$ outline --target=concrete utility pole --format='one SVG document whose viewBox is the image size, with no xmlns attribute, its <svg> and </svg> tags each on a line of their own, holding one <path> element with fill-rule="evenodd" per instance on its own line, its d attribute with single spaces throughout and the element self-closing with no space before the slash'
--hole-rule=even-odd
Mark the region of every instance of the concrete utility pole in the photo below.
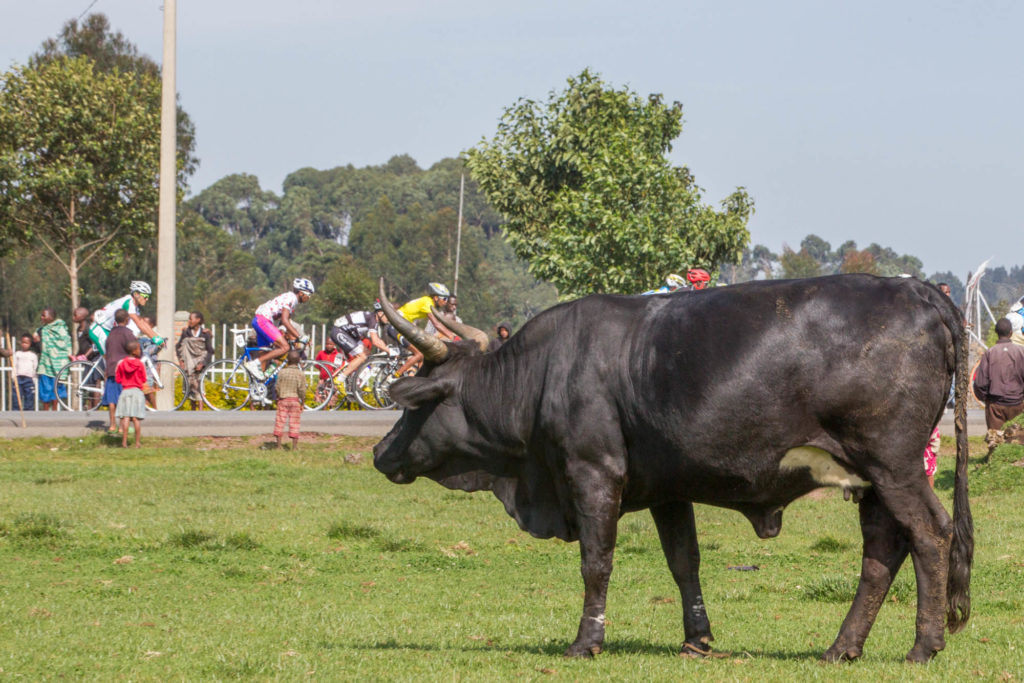
<svg viewBox="0 0 1024 683">
<path fill-rule="evenodd" d="M 176 0 L 164 0 L 161 127 L 159 183 L 158 256 L 157 281 L 157 323 L 168 341 L 160 357 L 172 361 L 173 337 L 173 325 L 176 297 L 176 101 Z M 170 374 L 166 373 L 161 379 L 168 388 L 157 394 L 157 409 L 166 410 L 173 408 L 174 385 Z"/>
</svg>

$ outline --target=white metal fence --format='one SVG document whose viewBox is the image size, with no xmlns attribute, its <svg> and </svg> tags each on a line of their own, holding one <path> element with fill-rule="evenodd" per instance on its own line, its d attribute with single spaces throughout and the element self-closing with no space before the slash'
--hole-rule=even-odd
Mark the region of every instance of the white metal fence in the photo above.
<svg viewBox="0 0 1024 683">
<path fill-rule="evenodd" d="M 225 324 L 212 324 L 208 326 L 212 333 L 215 359 L 228 358 L 235 360 L 243 351 L 245 340 L 253 332 L 249 325 Z M 4 358 L 0 360 L 0 410 L 18 410 L 18 400 L 15 393 L 17 385 L 13 372 L 12 359 Z M 329 330 L 329 326 L 325 324 L 308 326 L 299 328 L 310 336 L 310 351 L 308 355 L 312 359 L 321 348 Z M 38 381 L 35 381 L 35 406 L 24 406 L 25 410 L 38 410 Z M 0 337 L 0 348 L 6 347 L 6 341 Z M 172 347 L 178 340 L 168 338 L 168 342 Z M 242 341 L 240 345 L 236 339 Z"/>
</svg>

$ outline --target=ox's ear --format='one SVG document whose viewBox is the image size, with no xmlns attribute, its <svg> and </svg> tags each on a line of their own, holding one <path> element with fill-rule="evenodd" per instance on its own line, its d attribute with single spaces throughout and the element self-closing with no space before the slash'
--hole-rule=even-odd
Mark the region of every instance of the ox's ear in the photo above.
<svg viewBox="0 0 1024 683">
<path fill-rule="evenodd" d="M 453 393 L 455 385 L 452 379 L 434 379 L 427 377 L 407 377 L 395 382 L 390 389 L 389 394 L 402 408 L 417 409 L 428 403 L 441 401 Z"/>
</svg>

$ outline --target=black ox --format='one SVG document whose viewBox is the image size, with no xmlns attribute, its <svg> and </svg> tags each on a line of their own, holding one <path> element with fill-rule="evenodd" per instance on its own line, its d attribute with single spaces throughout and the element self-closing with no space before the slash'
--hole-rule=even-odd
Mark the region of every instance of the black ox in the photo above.
<svg viewBox="0 0 1024 683">
<path fill-rule="evenodd" d="M 443 344 L 398 316 L 380 289 L 387 318 L 423 351 L 428 359 L 418 376 L 396 381 L 390 395 L 406 409 L 396 426 L 374 449 L 374 465 L 394 483 L 408 483 L 423 475 L 453 489 L 492 491 L 519 525 L 534 536 L 579 540 L 585 596 L 579 628 L 566 656 L 589 656 L 600 651 L 604 637 L 605 603 L 620 515 L 649 508 L 682 600 L 685 650 L 707 653 L 712 636 L 699 585 L 699 555 L 692 503 L 729 507 L 745 515 L 762 539 L 779 534 L 785 505 L 819 486 L 836 486 L 858 499 L 863 542 L 862 572 L 854 601 L 825 660 L 858 658 L 888 589 L 909 552 L 917 581 L 916 639 L 906 659 L 923 663 L 944 647 L 944 627 L 958 632 L 968 620 L 973 531 L 967 493 L 965 334 L 958 311 L 939 290 L 918 280 L 841 275 L 806 280 L 758 282 L 707 291 L 640 297 L 597 295 L 558 305 L 534 318 L 496 352 L 485 353 L 473 343 Z M 927 484 L 921 452 L 942 413 L 953 373 L 957 376 L 956 429 L 957 456 L 952 520 Z M 478 330 L 459 328 L 463 335 L 478 336 Z"/>
</svg>

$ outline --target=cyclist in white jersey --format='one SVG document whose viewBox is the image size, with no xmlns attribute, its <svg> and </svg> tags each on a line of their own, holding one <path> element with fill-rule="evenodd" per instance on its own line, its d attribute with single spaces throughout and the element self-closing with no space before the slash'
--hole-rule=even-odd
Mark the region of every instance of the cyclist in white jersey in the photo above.
<svg viewBox="0 0 1024 683">
<path fill-rule="evenodd" d="M 252 321 L 252 326 L 256 333 L 258 346 L 273 346 L 270 350 L 261 353 L 258 357 L 245 363 L 246 368 L 256 379 L 265 380 L 265 370 L 267 363 L 286 354 L 289 349 L 288 343 L 278 326 L 279 323 L 302 344 L 308 343 L 308 338 L 295 327 L 291 320 L 291 316 L 298 304 L 307 302 L 315 289 L 311 281 L 305 278 L 295 278 L 291 292 L 286 292 L 259 306 Z"/>
<path fill-rule="evenodd" d="M 114 325 L 114 314 L 119 308 L 127 311 L 129 315 L 129 321 L 127 327 L 137 336 L 146 336 L 152 338 L 154 344 L 162 345 L 164 341 L 156 332 L 154 328 L 140 315 L 140 310 L 150 298 L 152 291 L 148 283 L 141 281 L 133 281 L 130 285 L 130 290 L 129 294 L 110 302 L 94 313 L 94 321 L 89 329 L 89 336 L 101 353 L 105 353 L 105 343 L 110 331 Z"/>
</svg>

